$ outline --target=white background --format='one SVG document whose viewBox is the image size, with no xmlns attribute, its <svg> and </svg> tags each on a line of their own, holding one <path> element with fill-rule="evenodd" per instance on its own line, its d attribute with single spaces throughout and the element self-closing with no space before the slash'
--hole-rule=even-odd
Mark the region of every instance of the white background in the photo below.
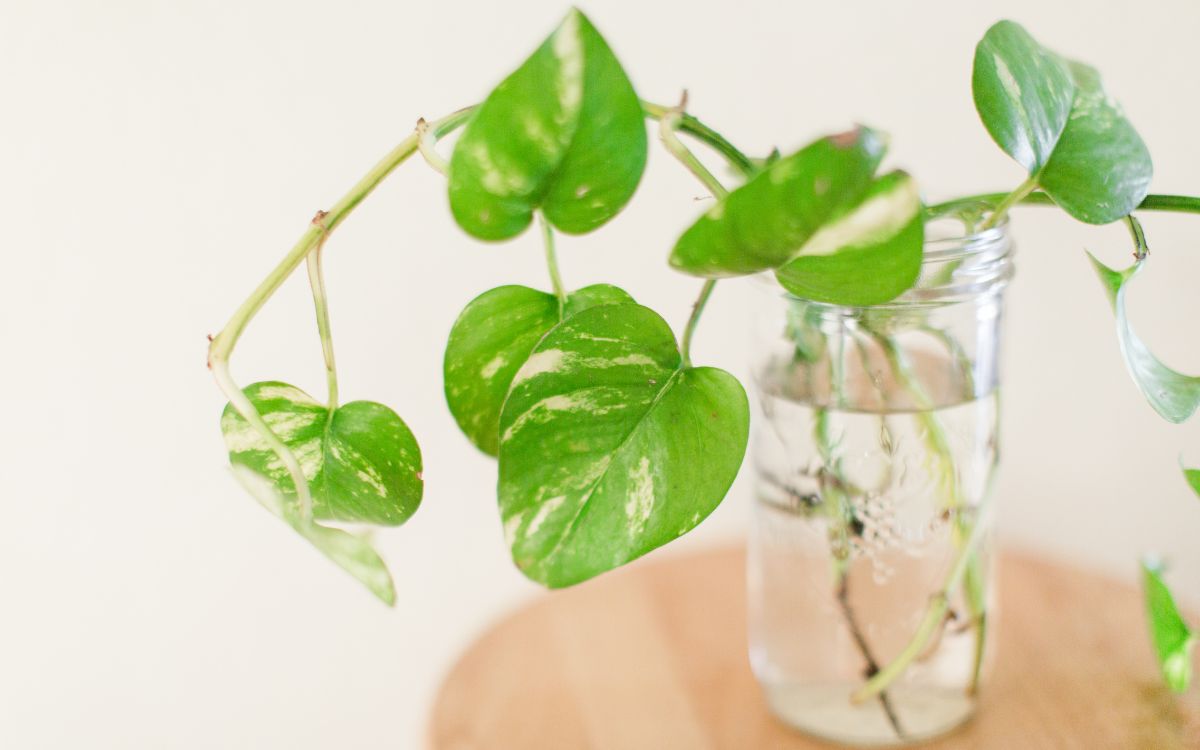
<svg viewBox="0 0 1200 750">
<path fill-rule="evenodd" d="M 0 434 L 0 748 L 255 748 L 418 747 L 434 689 L 455 656 L 490 620 L 536 592 L 508 563 L 493 502 L 494 465 L 460 437 L 442 402 L 439 361 L 454 315 L 474 294 L 499 283 L 545 284 L 535 235 L 494 247 L 471 242 L 449 219 L 442 179 L 417 161 L 406 166 L 362 206 L 328 246 L 328 279 L 344 396 L 382 400 L 400 411 L 423 443 L 427 484 L 424 506 L 407 526 L 378 535 L 395 573 L 400 604 L 388 611 L 240 492 L 228 474 L 216 422 L 223 402 L 204 367 L 205 340 L 292 244 L 317 209 L 327 207 L 423 116 L 435 117 L 480 98 L 542 39 L 566 9 L 558 2 L 29 2 L 5 0 L 0 13 L 1 388 L 6 428 Z M 1001 12 L 1023 22 L 1048 45 L 1099 65 L 1156 156 L 1156 192 L 1200 192 L 1198 4 L 1013 1 L 988 9 L 977 3 L 596 2 L 584 8 L 617 51 L 643 97 L 670 103 L 688 86 L 693 110 L 751 152 L 794 148 L 818 134 L 863 121 L 891 131 L 893 164 L 914 170 L 930 199 L 1016 186 L 1022 175 L 988 140 L 970 104 L 969 75 L 973 43 Z M 1037 207 L 1018 211 L 1019 275 L 1011 291 L 1007 346 L 1001 524 L 1005 541 L 1132 578 L 1137 554 L 1155 548 L 1175 560 L 1173 579 L 1189 599 L 1200 602 L 1200 504 L 1179 478 L 1177 455 L 1200 461 L 1197 427 L 1169 427 L 1144 404 L 1123 370 L 1105 300 L 1082 255 L 1087 246 L 1115 265 L 1129 257 L 1123 229 L 1092 229 Z M 657 149 L 632 207 L 601 232 L 559 246 L 568 285 L 615 281 L 680 325 L 698 285 L 664 266 L 671 241 L 698 210 L 691 178 Z M 1156 256 L 1131 299 L 1138 326 L 1168 363 L 1198 373 L 1196 278 L 1200 277 L 1200 217 L 1152 217 L 1146 223 Z M 307 287 L 298 274 L 254 321 L 233 362 L 241 382 L 280 377 L 319 394 L 324 383 Z M 719 287 L 699 335 L 697 359 L 745 373 L 748 289 L 731 282 Z M 674 552 L 740 535 L 748 511 L 745 475 L 720 510 Z"/>
</svg>

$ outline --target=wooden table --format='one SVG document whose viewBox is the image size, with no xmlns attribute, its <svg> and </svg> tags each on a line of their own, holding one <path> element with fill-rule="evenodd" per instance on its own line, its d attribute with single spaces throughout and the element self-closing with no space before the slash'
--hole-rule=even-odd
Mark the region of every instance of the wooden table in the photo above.
<svg viewBox="0 0 1200 750">
<path fill-rule="evenodd" d="M 428 727 L 431 750 L 674 750 L 802 750 L 832 747 L 789 729 L 771 717 L 749 668 L 746 653 L 743 550 L 725 549 L 689 556 L 661 556 L 567 590 L 547 595 L 494 626 L 466 651 L 441 688 Z M 1138 590 L 1089 573 L 1010 553 L 1001 560 L 999 641 L 995 668 L 976 717 L 960 730 L 922 748 L 989 750 L 1087 749 L 1160 750 L 1200 747 L 1200 689 L 1177 699 L 1162 687 L 1147 638 Z"/>
</svg>

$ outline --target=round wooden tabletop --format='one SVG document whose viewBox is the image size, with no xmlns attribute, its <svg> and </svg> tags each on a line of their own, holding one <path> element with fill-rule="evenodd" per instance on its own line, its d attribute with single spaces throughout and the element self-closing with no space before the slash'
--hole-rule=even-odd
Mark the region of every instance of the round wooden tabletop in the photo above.
<svg viewBox="0 0 1200 750">
<path fill-rule="evenodd" d="M 770 715 L 749 667 L 746 652 L 743 551 L 725 549 L 692 556 L 661 557 L 544 597 L 500 622 L 468 649 L 443 683 L 430 719 L 430 750 L 675 750 L 828 750 L 831 746 L 788 729 Z M 1175 698 L 1162 686 L 1147 637 L 1138 590 L 1090 573 L 1012 554 L 1001 557 L 999 639 L 994 670 L 975 718 L 955 732 L 922 748 L 989 750 L 1087 749 L 1164 750 L 1200 747 L 1200 690 Z"/>
</svg>

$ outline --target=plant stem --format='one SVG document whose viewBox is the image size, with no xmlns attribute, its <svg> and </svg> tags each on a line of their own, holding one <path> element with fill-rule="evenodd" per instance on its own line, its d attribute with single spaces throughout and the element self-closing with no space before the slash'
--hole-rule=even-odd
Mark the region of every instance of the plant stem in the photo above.
<svg viewBox="0 0 1200 750">
<path fill-rule="evenodd" d="M 238 308 L 222 330 L 211 339 L 208 354 L 208 365 L 219 387 L 239 414 L 256 430 L 276 454 L 287 469 L 295 487 L 301 517 L 310 521 L 312 513 L 312 501 L 306 479 L 295 455 L 265 422 L 230 374 L 229 361 L 236 344 L 248 323 L 274 293 L 299 265 L 390 173 L 417 150 L 421 134 L 415 131 L 391 150 L 322 217 L 319 224 L 311 224 L 287 254 Z M 432 123 L 427 127 L 439 138 L 465 123 L 473 108 L 467 107 Z"/>
<path fill-rule="evenodd" d="M 1163 194 L 1150 194 L 1135 208 L 1139 211 L 1161 211 L 1200 214 L 1200 197 Z M 1012 193 L 985 193 L 949 200 L 929 207 L 929 212 L 934 214 L 953 211 L 958 208 L 982 205 L 995 206 Z M 1056 204 L 1048 194 L 1040 191 L 1034 191 L 1022 197 L 1018 202 L 1022 205 L 1030 205 L 1051 206 Z"/>
<path fill-rule="evenodd" d="M 666 149 L 703 183 L 713 196 L 720 200 L 728 195 L 728 191 L 721 183 L 695 156 L 678 137 L 676 132 L 681 126 L 684 113 L 679 107 L 664 111 L 659 120 L 659 128 L 660 138 Z"/>
<path fill-rule="evenodd" d="M 954 512 L 954 538 L 961 551 L 966 541 L 974 532 L 974 527 L 968 526 L 959 511 L 967 507 L 955 465 L 950 442 L 940 421 L 934 412 L 936 405 L 921 386 L 918 379 L 904 358 L 902 350 L 892 337 L 879 333 L 864 325 L 863 329 L 879 344 L 896 379 L 914 400 L 917 416 L 923 425 L 927 449 L 937 462 L 938 484 L 944 495 L 943 507 Z M 975 649 L 974 666 L 968 692 L 972 694 L 977 691 L 985 644 L 987 621 L 985 581 L 980 558 L 972 554 L 967 561 L 965 580 L 966 599 L 972 621 L 975 625 Z M 957 356 L 949 343 L 952 339 L 947 338 L 947 346 L 952 356 Z M 974 522 L 977 527 L 981 520 L 977 516 Z M 973 382 L 969 396 L 974 397 Z"/>
<path fill-rule="evenodd" d="M 839 581 L 837 591 L 837 599 L 844 618 L 860 652 L 866 661 L 866 675 L 869 679 L 879 672 L 880 668 L 860 627 L 849 600 L 848 575 L 843 571 L 839 576 Z M 878 699 L 898 739 L 904 740 L 906 736 L 886 690 L 881 690 L 878 695 Z"/>
<path fill-rule="evenodd" d="M 677 129 L 695 137 L 722 155 L 731 166 L 745 177 L 753 176 L 758 170 L 753 160 L 738 149 L 724 137 L 696 118 L 686 113 L 679 112 Z M 649 119 L 659 120 L 669 112 L 678 108 L 653 103 L 643 100 L 641 104 L 644 112 Z"/>
<path fill-rule="evenodd" d="M 209 358 L 228 358 L 245 327 L 266 301 L 298 266 L 321 237 L 332 233 L 359 204 L 397 167 L 413 154 L 417 147 L 419 135 L 415 132 L 398 144 L 384 157 L 340 200 L 326 214 L 322 226 L 311 225 L 288 253 L 235 312 L 226 325 L 214 338 L 209 349 Z M 465 108 L 430 124 L 430 129 L 440 137 L 463 125 L 473 108 Z"/>
<path fill-rule="evenodd" d="M 558 301 L 560 319 L 563 316 L 567 299 L 565 288 L 559 270 L 555 248 L 553 229 L 543 215 L 539 214 L 538 219 L 542 234 L 545 252 L 545 258 L 554 293 Z"/>
<path fill-rule="evenodd" d="M 980 226 L 978 230 L 983 231 L 994 227 L 1006 216 L 1009 209 L 1031 193 L 1036 189 L 1037 183 L 1035 177 L 1029 177 L 1013 191 L 1000 200 L 991 214 Z"/>
<path fill-rule="evenodd" d="M 678 107 L 663 111 L 659 118 L 660 138 L 665 148 L 705 185 L 715 198 L 721 199 L 728 195 L 728 191 L 714 175 L 704 166 L 678 137 L 675 132 L 681 125 L 683 116 L 682 107 L 687 95 Z M 684 330 L 681 350 L 683 367 L 691 366 L 690 349 L 695 329 L 716 284 L 716 279 L 707 279 L 703 285 Z"/>
<path fill-rule="evenodd" d="M 873 676 L 850 697 L 853 702 L 861 703 L 881 693 L 921 655 L 930 639 L 941 629 L 949 607 L 950 599 L 960 585 L 978 546 L 984 537 L 991 504 L 990 491 L 980 507 L 971 530 L 941 588 L 932 596 L 927 610 L 912 639 L 895 659 Z"/>
<path fill-rule="evenodd" d="M 704 284 L 697 299 L 693 304 L 691 314 L 686 324 L 682 340 L 681 352 L 683 367 L 691 367 L 690 351 L 693 335 L 706 304 L 716 285 L 716 279 L 707 279 Z"/>
<path fill-rule="evenodd" d="M 332 421 L 333 413 L 338 405 L 338 383 L 330 325 L 326 290 L 323 271 L 323 252 L 327 233 L 323 233 L 321 238 L 306 259 L 308 276 L 313 297 L 319 335 L 321 340 L 323 356 L 326 369 L 328 394 L 327 405 L 329 412 L 328 420 Z M 320 223 L 323 219 L 323 215 L 319 213 L 313 223 Z"/>
<path fill-rule="evenodd" d="M 1145 234 L 1139 220 L 1131 214 L 1124 217 L 1124 221 L 1129 230 L 1135 246 L 1134 256 L 1137 261 L 1143 260 L 1149 253 L 1149 249 Z"/>
<path fill-rule="evenodd" d="M 449 170 L 449 162 L 440 155 L 435 148 L 438 135 L 422 117 L 417 123 L 416 128 L 418 139 L 418 149 L 429 166 L 444 176 L 448 176 Z"/>
</svg>

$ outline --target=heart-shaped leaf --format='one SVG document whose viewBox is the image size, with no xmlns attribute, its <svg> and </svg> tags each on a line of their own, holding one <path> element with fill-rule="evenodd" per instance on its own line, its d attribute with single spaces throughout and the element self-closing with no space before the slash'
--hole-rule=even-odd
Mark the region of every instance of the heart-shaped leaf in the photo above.
<svg viewBox="0 0 1200 750">
<path fill-rule="evenodd" d="M 720 503 L 736 475 L 745 450 L 749 418 L 746 394 L 736 379 L 719 369 L 685 367 L 670 328 L 655 312 L 633 303 L 593 307 L 565 320 L 543 338 L 514 379 L 500 420 L 499 497 L 501 514 L 514 561 L 528 577 L 554 588 L 574 584 L 633 560 L 691 530 Z"/>
<path fill-rule="evenodd" d="M 450 207 L 457 222 L 467 232 L 482 240 L 502 240 L 519 235 L 530 223 L 535 210 L 540 209 L 550 223 L 565 233 L 579 234 L 594 230 L 617 214 L 633 195 L 645 167 L 647 143 L 641 104 L 627 76 L 603 38 L 581 12 L 572 9 L 562 23 L 528 60 L 491 92 L 470 119 L 452 155 L 449 176 Z"/>
<path fill-rule="evenodd" d="M 1151 156 L 1145 144 L 1121 111 L 1120 106 L 1105 93 L 1097 70 L 1072 61 L 1068 64 L 1077 87 L 1070 118 L 1054 151 L 1038 178 L 1038 182 L 1057 204 L 1077 219 L 1092 224 L 1104 224 L 1118 220 L 1132 212 L 1147 195 L 1153 171 Z"/>
<path fill-rule="evenodd" d="M 1112 270 L 1088 254 L 1104 287 L 1116 317 L 1118 340 L 1128 369 L 1135 383 L 1154 409 L 1165 419 L 1173 423 L 1185 422 L 1200 406 L 1200 377 L 1188 376 L 1169 368 L 1156 358 L 1135 332 L 1127 317 L 1125 301 L 1125 291 L 1129 283 L 1143 267 L 1145 259 L 1120 272 Z"/>
<path fill-rule="evenodd" d="M 1048 161 L 1066 126 L 1075 94 L 1075 84 L 1062 58 L 1044 48 L 1020 25 L 1003 19 L 990 27 L 976 47 L 973 70 L 972 87 L 975 104 L 984 125 L 996 143 L 1031 174 L 1037 174 Z"/>
<path fill-rule="evenodd" d="M 861 127 L 854 131 L 822 138 L 791 155 L 775 161 L 709 209 L 678 240 L 669 259 L 672 266 L 691 275 L 716 278 L 749 274 L 783 265 L 840 210 L 858 202 L 867 191 L 886 147 L 883 139 L 877 132 Z"/>
<path fill-rule="evenodd" d="M 1031 179 L 1072 216 L 1087 223 L 1104 224 L 1123 218 L 1145 198 L 1153 169 L 1148 150 L 1115 101 L 1108 96 L 1094 68 L 1065 59 L 1038 44 L 1019 24 L 1004 20 L 991 27 L 977 46 L 972 81 L 975 104 L 983 123 L 998 145 L 1026 169 Z"/>
<path fill-rule="evenodd" d="M 513 377 L 528 358 L 538 341 L 562 319 L 595 305 L 634 302 L 629 295 L 615 286 L 600 284 L 583 288 L 570 295 L 562 312 L 555 295 L 526 287 L 513 285 L 498 287 L 483 293 L 466 306 L 452 327 L 444 359 L 444 386 L 449 408 L 460 428 L 479 449 L 490 455 L 496 455 L 499 445 L 499 422 L 501 409 Z"/>
<path fill-rule="evenodd" d="M 918 189 L 913 179 L 904 172 L 893 172 L 879 178 L 857 204 L 829 221 L 803 245 L 795 257 L 776 271 L 776 277 L 784 288 L 801 298 L 840 305 L 863 306 L 880 304 L 893 299 L 911 287 L 918 277 L 923 254 L 924 226 Z"/>
<path fill-rule="evenodd" d="M 1142 564 L 1144 597 L 1150 632 L 1164 680 L 1171 690 L 1181 694 L 1187 691 L 1190 684 L 1192 672 L 1192 650 L 1197 638 L 1180 613 L 1171 592 L 1162 579 L 1162 568 L 1156 561 L 1144 560 Z"/>
<path fill-rule="evenodd" d="M 348 402 L 332 412 L 303 391 L 285 383 L 269 381 L 252 384 L 243 391 L 271 429 L 294 453 L 310 486 L 314 518 L 385 525 L 400 525 L 417 509 L 422 495 L 421 456 L 416 440 L 399 416 L 382 404 L 365 401 Z M 285 499 L 295 499 L 295 486 L 287 470 L 265 439 L 228 404 L 220 421 L 231 463 L 244 466 L 268 480 Z"/>
<path fill-rule="evenodd" d="M 275 484 L 262 475 L 244 465 L 233 464 L 234 475 L 247 491 L 269 510 L 282 519 L 332 561 L 352 575 L 389 606 L 394 606 L 396 598 L 394 584 L 385 563 L 367 540 L 340 529 L 323 526 L 301 516 L 292 502 L 282 495 Z"/>
</svg>

